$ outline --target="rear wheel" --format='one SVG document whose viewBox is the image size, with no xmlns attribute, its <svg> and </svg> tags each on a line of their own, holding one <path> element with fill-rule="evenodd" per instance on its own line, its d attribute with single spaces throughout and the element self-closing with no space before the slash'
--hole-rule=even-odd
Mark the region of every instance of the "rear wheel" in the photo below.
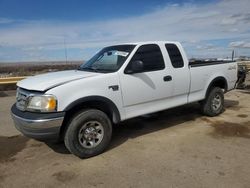
<svg viewBox="0 0 250 188">
<path fill-rule="evenodd" d="M 216 116 L 222 113 L 224 108 L 224 94 L 221 88 L 217 87 L 215 87 L 211 89 L 205 100 L 200 103 L 201 105 L 202 111 L 205 115 L 210 116 Z"/>
<path fill-rule="evenodd" d="M 75 155 L 81 158 L 86 158 L 94 156 L 99 154 L 103 152 L 107 147 L 111 139 L 112 133 L 112 125 L 109 119 L 105 113 L 99 110 L 92 109 L 88 110 L 84 110 L 73 117 L 69 124 L 65 134 L 64 139 L 65 145 L 70 152 Z"/>
</svg>

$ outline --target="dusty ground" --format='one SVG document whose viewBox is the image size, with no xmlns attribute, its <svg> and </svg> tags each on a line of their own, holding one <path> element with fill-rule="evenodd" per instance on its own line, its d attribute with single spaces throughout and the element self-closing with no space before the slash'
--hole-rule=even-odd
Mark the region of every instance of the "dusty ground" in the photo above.
<svg viewBox="0 0 250 188">
<path fill-rule="evenodd" d="M 225 103 L 226 109 L 224 113 L 218 117 L 210 118 L 201 115 L 197 104 L 182 107 L 155 114 L 149 117 L 142 117 L 125 122 L 114 130 L 114 136 L 110 148 L 105 153 L 93 158 L 82 160 L 68 153 L 63 144 L 46 144 L 21 136 L 15 129 L 9 114 L 9 109 L 14 100 L 14 96 L 6 96 L 2 93 L 0 100 L 0 187 L 107 187 L 200 187 L 250 187 L 250 91 L 241 91 L 237 90 L 227 94 Z"/>
</svg>

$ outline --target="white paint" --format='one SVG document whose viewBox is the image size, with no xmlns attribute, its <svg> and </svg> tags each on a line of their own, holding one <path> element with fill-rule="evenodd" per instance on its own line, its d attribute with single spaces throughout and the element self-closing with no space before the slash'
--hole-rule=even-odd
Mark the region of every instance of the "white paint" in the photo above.
<svg viewBox="0 0 250 188">
<path fill-rule="evenodd" d="M 208 86 L 214 78 L 221 76 L 225 78 L 228 84 L 228 89 L 233 89 L 237 78 L 237 70 L 236 63 L 210 65 L 190 68 L 188 64 L 188 60 L 184 51 L 179 42 L 166 42 L 146 42 L 134 43 L 136 46 L 120 69 L 114 73 L 96 73 L 80 71 L 65 71 L 40 75 L 26 79 L 17 83 L 18 86 L 29 90 L 45 90 L 49 88 L 54 87 L 46 92 L 46 94 L 52 94 L 58 98 L 58 111 L 62 111 L 70 104 L 80 98 L 91 96 L 101 96 L 110 99 L 117 107 L 123 120 L 141 115 L 150 113 L 204 99 Z M 163 70 L 133 74 L 125 74 L 124 71 L 137 49 L 143 44 L 158 44 L 162 52 L 165 63 L 165 69 Z M 165 48 L 165 43 L 173 43 L 177 45 L 183 57 L 184 63 L 184 68 L 174 68 L 171 63 L 167 52 Z M 119 91 L 114 91 L 108 87 L 112 85 L 119 85 Z M 172 81 L 164 82 L 163 77 L 168 75 L 172 77 Z"/>
</svg>

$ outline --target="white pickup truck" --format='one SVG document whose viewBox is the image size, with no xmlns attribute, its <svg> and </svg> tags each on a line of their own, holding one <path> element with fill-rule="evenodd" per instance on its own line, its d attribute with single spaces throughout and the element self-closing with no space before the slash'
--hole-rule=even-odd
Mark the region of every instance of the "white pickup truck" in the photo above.
<svg viewBox="0 0 250 188">
<path fill-rule="evenodd" d="M 17 83 L 17 98 L 16 103 L 11 107 L 12 115 L 16 128 L 25 135 L 40 140 L 63 139 L 68 150 L 72 153 L 82 158 L 90 157 L 101 153 L 107 148 L 112 136 L 112 126 L 122 121 L 135 117 L 159 111 L 194 102 L 200 102 L 202 112 L 206 115 L 211 116 L 215 116 L 219 114 L 223 111 L 224 99 L 224 93 L 235 88 L 237 77 L 237 65 L 235 62 L 223 61 L 211 61 L 189 62 L 183 49 L 180 43 L 176 42 L 162 42 L 143 42 L 110 46 L 104 48 L 76 70 L 64 71 L 44 74 L 36 76 L 30 77 Z"/>
</svg>

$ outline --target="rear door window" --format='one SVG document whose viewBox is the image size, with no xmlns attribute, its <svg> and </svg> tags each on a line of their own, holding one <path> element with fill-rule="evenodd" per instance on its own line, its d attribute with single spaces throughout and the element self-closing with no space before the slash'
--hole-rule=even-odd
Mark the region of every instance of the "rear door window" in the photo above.
<svg viewBox="0 0 250 188">
<path fill-rule="evenodd" d="M 178 48 L 175 44 L 165 44 L 166 49 L 168 53 L 173 67 L 176 68 L 180 68 L 184 67 L 184 62 L 181 54 Z"/>
</svg>

